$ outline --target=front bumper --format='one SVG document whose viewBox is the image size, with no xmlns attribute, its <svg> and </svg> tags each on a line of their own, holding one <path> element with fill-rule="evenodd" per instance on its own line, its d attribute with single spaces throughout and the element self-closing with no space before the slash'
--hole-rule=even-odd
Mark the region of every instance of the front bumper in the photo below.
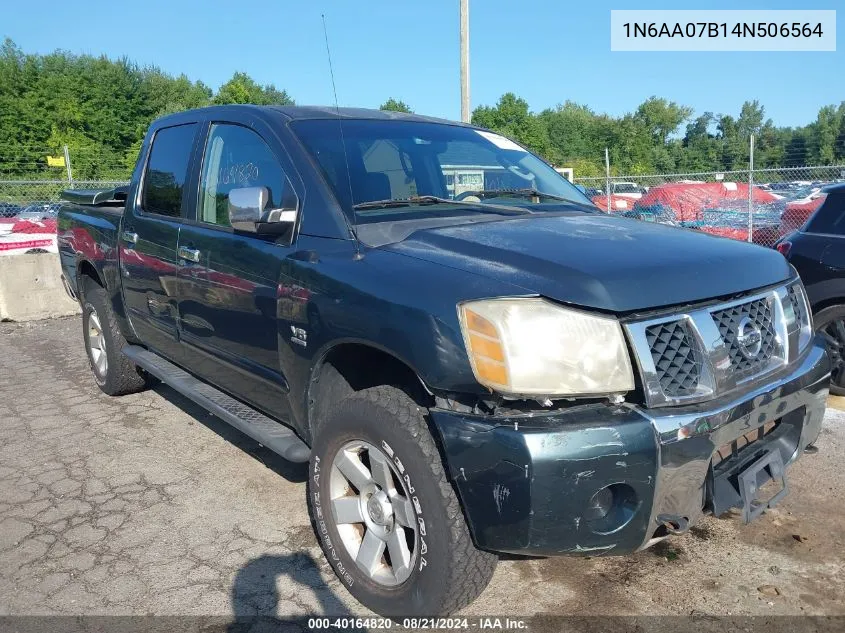
<svg viewBox="0 0 845 633">
<path fill-rule="evenodd" d="M 754 442 L 755 448 L 779 448 L 784 465 L 794 461 L 820 434 L 828 392 L 830 365 L 822 344 L 817 341 L 787 372 L 738 398 L 682 407 L 647 409 L 629 405 L 592 404 L 547 414 L 494 417 L 458 413 L 434 408 L 430 414 L 442 442 L 448 472 L 459 496 L 476 546 L 492 551 L 544 555 L 577 554 L 623 554 L 642 549 L 666 534 L 667 516 L 685 529 L 711 508 L 710 493 L 715 451 L 756 429 L 777 421 L 775 430 Z M 588 520 L 587 505 L 596 492 L 611 485 L 623 492 L 609 520 Z"/>
</svg>

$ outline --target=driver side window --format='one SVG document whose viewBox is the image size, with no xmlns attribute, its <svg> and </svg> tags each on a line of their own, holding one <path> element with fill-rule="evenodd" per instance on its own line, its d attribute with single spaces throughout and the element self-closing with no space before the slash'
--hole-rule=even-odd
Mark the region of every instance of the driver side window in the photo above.
<svg viewBox="0 0 845 633">
<path fill-rule="evenodd" d="M 230 226 L 228 215 L 229 194 L 233 189 L 249 187 L 265 187 L 270 195 L 266 209 L 296 208 L 296 196 L 281 166 L 270 149 L 260 136 L 247 128 L 232 124 L 212 124 L 205 151 L 198 203 L 198 220 L 205 223 L 223 226 Z"/>
</svg>

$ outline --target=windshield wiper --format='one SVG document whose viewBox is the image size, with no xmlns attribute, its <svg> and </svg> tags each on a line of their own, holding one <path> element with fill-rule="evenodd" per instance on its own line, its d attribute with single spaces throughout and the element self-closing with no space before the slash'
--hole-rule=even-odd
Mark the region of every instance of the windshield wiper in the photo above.
<svg viewBox="0 0 845 633">
<path fill-rule="evenodd" d="M 480 198 L 491 197 L 505 197 L 509 196 L 522 197 L 531 197 L 544 198 L 578 204 L 578 202 L 566 197 L 556 195 L 543 192 L 533 188 L 520 188 L 516 189 L 488 189 L 469 192 L 469 195 L 474 195 Z"/>
<path fill-rule="evenodd" d="M 502 205 L 486 204 L 478 202 L 455 200 L 428 195 L 397 199 L 389 199 L 374 201 L 368 201 L 353 205 L 353 210 L 360 210 L 409 206 L 419 206 L 445 204 L 470 207 L 484 211 L 491 211 L 506 214 L 519 215 L 530 214 L 534 212 L 521 207 L 514 207 Z"/>
</svg>

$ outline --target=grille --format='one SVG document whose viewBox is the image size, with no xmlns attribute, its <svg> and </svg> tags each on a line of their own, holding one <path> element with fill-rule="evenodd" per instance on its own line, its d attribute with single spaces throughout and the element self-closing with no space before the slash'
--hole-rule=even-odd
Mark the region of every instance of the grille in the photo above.
<svg viewBox="0 0 845 633">
<path fill-rule="evenodd" d="M 639 361 L 646 403 L 650 408 L 705 401 L 745 386 L 796 360 L 812 339 L 809 314 L 800 281 L 792 280 L 788 284 L 720 305 L 692 306 L 682 312 L 627 322 L 624 326 Z M 795 311 L 801 328 L 785 322 L 791 310 Z"/>
<path fill-rule="evenodd" d="M 691 343 L 689 332 L 683 320 L 652 325 L 646 329 L 646 336 L 662 389 L 667 396 L 674 397 L 688 396 L 696 392 L 701 374 L 701 363 L 695 347 Z"/>
<path fill-rule="evenodd" d="M 765 297 L 750 302 L 714 312 L 712 316 L 727 347 L 733 368 L 740 380 L 762 371 L 774 353 L 776 342 L 771 305 Z M 760 330 L 762 337 L 761 348 L 758 354 L 752 358 L 747 358 L 744 354 L 738 340 L 738 332 L 740 324 L 746 316 Z"/>
</svg>

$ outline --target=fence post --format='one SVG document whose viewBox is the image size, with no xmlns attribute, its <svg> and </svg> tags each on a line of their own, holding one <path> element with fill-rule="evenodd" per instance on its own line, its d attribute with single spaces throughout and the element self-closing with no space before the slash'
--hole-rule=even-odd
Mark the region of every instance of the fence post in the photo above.
<svg viewBox="0 0 845 633">
<path fill-rule="evenodd" d="M 63 147 L 65 163 L 67 171 L 67 176 L 68 182 L 72 187 L 72 180 L 73 182 L 72 174 L 72 170 L 71 166 L 68 146 L 66 145 Z"/>
<path fill-rule="evenodd" d="M 754 209 L 753 194 L 753 190 L 754 176 L 753 172 L 754 168 L 754 135 L 750 134 L 750 141 L 749 167 L 748 190 L 748 206 L 749 210 L 748 223 L 748 233 L 747 242 L 753 242 L 753 213 Z"/>
<path fill-rule="evenodd" d="M 611 204 L 610 177 L 610 173 L 609 152 L 607 146 L 605 149 L 606 177 L 606 210 L 609 215 L 611 211 Z"/>
</svg>

